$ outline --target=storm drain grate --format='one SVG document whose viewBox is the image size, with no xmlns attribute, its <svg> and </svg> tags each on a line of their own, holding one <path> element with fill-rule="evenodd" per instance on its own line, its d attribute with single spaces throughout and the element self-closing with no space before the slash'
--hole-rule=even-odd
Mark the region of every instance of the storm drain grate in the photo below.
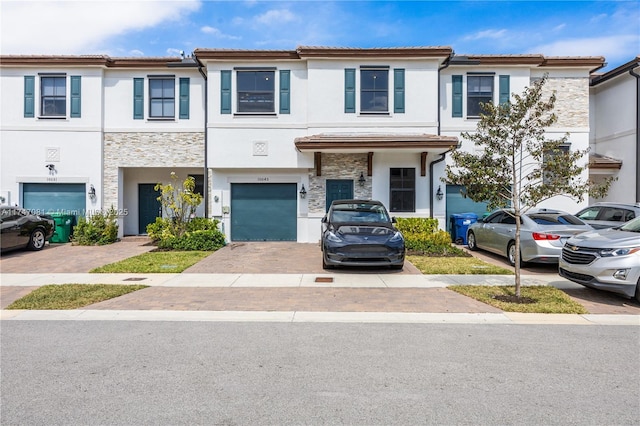
<svg viewBox="0 0 640 426">
<path fill-rule="evenodd" d="M 316 283 L 333 283 L 334 281 L 333 277 L 316 277 L 315 280 Z"/>
<path fill-rule="evenodd" d="M 141 281 L 147 279 L 143 277 L 130 277 L 132 278 L 127 278 L 122 281 Z"/>
</svg>

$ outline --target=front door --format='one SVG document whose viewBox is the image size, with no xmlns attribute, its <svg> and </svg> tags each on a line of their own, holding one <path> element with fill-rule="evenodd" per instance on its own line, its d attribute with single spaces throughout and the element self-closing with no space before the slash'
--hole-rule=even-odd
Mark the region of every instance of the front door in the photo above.
<svg viewBox="0 0 640 426">
<path fill-rule="evenodd" d="M 157 199 L 160 194 L 154 188 L 157 184 L 138 184 L 138 191 L 139 215 L 139 227 L 138 234 L 146 234 L 147 225 L 155 222 L 156 218 L 162 216 L 162 212 L 161 203 Z"/>
<path fill-rule="evenodd" d="M 353 199 L 353 180 L 338 180 L 328 179 L 326 182 L 326 210 L 327 212 L 333 200 L 337 200 L 348 199 Z"/>
</svg>

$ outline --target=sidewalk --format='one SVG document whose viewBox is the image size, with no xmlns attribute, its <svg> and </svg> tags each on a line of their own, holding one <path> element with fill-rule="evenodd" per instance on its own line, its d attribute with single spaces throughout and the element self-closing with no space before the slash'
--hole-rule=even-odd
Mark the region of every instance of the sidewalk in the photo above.
<svg viewBox="0 0 640 426">
<path fill-rule="evenodd" d="M 513 276 L 469 275 L 309 274 L 69 274 L 2 274 L 1 297 L 2 308 L 41 285 L 70 283 L 143 284 L 150 287 L 120 297 L 95 304 L 80 310 L 60 311 L 1 311 L 1 320 L 130 320 L 153 321 L 267 321 L 290 322 L 375 322 L 432 323 L 531 324 L 597 324 L 640 325 L 640 306 L 635 314 L 628 314 L 628 306 L 619 314 L 599 314 L 590 310 L 590 315 L 517 314 L 505 312 L 447 289 L 448 284 L 509 285 L 513 283 Z M 563 285 L 563 280 L 556 276 L 528 275 L 523 277 L 523 285 Z"/>
</svg>

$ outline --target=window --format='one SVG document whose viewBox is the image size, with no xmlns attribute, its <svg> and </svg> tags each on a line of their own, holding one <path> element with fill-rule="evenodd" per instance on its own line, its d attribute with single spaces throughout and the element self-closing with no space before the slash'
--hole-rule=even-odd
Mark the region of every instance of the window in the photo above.
<svg viewBox="0 0 640 426">
<path fill-rule="evenodd" d="M 467 117 L 479 117 L 481 112 L 482 112 L 480 103 L 486 103 L 493 102 L 493 86 L 494 77 L 487 75 L 467 75 Z"/>
<path fill-rule="evenodd" d="M 175 81 L 174 77 L 168 78 L 153 77 L 149 79 L 149 118 L 175 118 Z"/>
<path fill-rule="evenodd" d="M 41 115 L 45 117 L 66 117 L 66 75 L 61 75 L 59 76 L 41 76 Z"/>
<path fill-rule="evenodd" d="M 237 71 L 237 92 L 238 112 L 243 113 L 275 113 L 274 90 L 275 71 L 269 70 L 252 70 L 244 71 Z"/>
<path fill-rule="evenodd" d="M 567 162 L 566 156 L 569 154 L 570 144 L 561 144 L 554 150 L 549 150 L 544 153 L 543 158 L 543 162 L 546 167 L 553 169 L 556 164 L 563 164 Z M 552 170 L 545 170 L 543 176 L 543 184 L 552 184 L 554 176 Z"/>
<path fill-rule="evenodd" d="M 388 112 L 388 87 L 389 83 L 388 74 L 388 69 L 360 69 L 360 82 L 361 88 L 360 95 L 360 111 L 363 113 L 384 113 Z"/>
<path fill-rule="evenodd" d="M 397 212 L 415 212 L 415 168 L 390 168 L 390 211 Z"/>
</svg>

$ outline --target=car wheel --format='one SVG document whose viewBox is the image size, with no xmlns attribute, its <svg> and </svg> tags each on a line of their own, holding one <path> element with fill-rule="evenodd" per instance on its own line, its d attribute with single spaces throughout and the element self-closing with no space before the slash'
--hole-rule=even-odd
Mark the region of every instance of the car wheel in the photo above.
<svg viewBox="0 0 640 426">
<path fill-rule="evenodd" d="M 507 249 L 507 254 L 508 260 L 511 266 L 515 266 L 515 242 L 510 242 Z M 522 268 L 525 264 L 525 263 L 522 259 L 522 254 L 520 254 L 520 265 Z"/>
<path fill-rule="evenodd" d="M 41 228 L 37 228 L 31 233 L 28 245 L 29 250 L 41 250 L 44 246 L 46 241 L 46 237 L 44 232 Z"/>
<path fill-rule="evenodd" d="M 469 250 L 474 251 L 478 250 L 477 243 L 475 238 L 475 234 L 473 232 L 469 232 L 467 239 L 467 243 Z"/>
<path fill-rule="evenodd" d="M 640 303 L 640 278 L 636 286 L 635 297 L 636 301 Z"/>
</svg>

